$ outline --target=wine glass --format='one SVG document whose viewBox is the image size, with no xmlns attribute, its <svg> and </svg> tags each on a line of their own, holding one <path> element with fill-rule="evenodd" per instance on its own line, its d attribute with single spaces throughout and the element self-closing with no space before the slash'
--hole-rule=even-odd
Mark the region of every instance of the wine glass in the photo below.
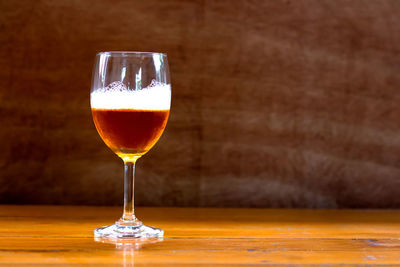
<svg viewBox="0 0 400 267">
<path fill-rule="evenodd" d="M 168 62 L 166 54 L 146 52 L 122 52 L 103 52 L 96 54 L 90 99 L 93 118 L 97 131 L 107 146 L 124 161 L 124 208 L 122 217 L 113 225 L 94 229 L 95 237 L 113 239 L 159 238 L 163 236 L 163 230 L 146 226 L 134 216 L 134 181 L 135 161 L 152 148 L 158 140 L 163 132 L 169 116 L 171 97 L 171 91 Z"/>
</svg>

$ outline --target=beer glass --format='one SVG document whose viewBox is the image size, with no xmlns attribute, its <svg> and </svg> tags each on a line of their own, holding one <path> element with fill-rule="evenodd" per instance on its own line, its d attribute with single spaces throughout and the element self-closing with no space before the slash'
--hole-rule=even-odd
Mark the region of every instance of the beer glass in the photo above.
<svg viewBox="0 0 400 267">
<path fill-rule="evenodd" d="M 143 155 L 153 147 L 160 137 L 166 125 L 169 114 L 171 98 L 171 91 L 168 62 L 166 54 L 145 52 L 101 52 L 96 55 L 90 99 L 93 118 L 97 131 L 107 146 L 124 161 L 124 208 L 122 217 L 113 225 L 95 229 L 94 233 L 97 238 L 121 239 L 156 238 L 163 236 L 163 230 L 146 226 L 134 216 L 134 180 L 135 162 Z"/>
</svg>

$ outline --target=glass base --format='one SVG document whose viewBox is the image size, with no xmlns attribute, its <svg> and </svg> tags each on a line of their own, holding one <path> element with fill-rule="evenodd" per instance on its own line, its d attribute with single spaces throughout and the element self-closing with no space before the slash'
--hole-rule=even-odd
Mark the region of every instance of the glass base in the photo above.
<svg viewBox="0 0 400 267">
<path fill-rule="evenodd" d="M 142 239 L 159 238 L 163 237 L 164 231 L 161 229 L 148 226 L 144 225 L 141 223 L 134 225 L 122 225 L 117 222 L 116 224 L 108 226 L 98 228 L 94 230 L 94 236 L 97 238 L 105 238 L 113 240 L 117 240 L 122 239 L 126 240 L 133 239 Z"/>
</svg>

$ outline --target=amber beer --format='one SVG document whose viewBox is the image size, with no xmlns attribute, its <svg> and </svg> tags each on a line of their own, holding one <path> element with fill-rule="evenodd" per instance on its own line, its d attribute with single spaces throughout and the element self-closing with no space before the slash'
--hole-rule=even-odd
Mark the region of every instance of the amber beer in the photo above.
<svg viewBox="0 0 400 267">
<path fill-rule="evenodd" d="M 106 144 L 117 154 L 122 157 L 125 155 L 142 155 L 148 151 L 157 141 L 160 137 L 166 125 L 169 114 L 169 110 L 147 110 L 125 109 L 102 109 L 92 108 L 93 117 L 97 130 Z"/>
</svg>

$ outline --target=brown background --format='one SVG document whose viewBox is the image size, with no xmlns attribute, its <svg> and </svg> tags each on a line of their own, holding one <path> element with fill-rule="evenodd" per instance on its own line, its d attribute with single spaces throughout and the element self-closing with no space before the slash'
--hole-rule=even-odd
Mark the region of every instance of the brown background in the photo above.
<svg viewBox="0 0 400 267">
<path fill-rule="evenodd" d="M 89 92 L 93 60 L 96 52 L 107 50 L 159 51 L 168 53 L 172 73 L 173 97 L 172 113 L 165 133 L 157 145 L 137 163 L 136 202 L 141 205 L 295 207 L 341 208 L 348 207 L 400 207 L 400 0 L 345 1 L 316 0 L 302 1 L 207 1 L 159 0 L 133 1 L 103 0 L 13 1 L 0 0 L 0 203 L 80 204 L 120 204 L 122 200 L 122 163 L 101 141 L 92 122 L 89 106 Z"/>
</svg>

